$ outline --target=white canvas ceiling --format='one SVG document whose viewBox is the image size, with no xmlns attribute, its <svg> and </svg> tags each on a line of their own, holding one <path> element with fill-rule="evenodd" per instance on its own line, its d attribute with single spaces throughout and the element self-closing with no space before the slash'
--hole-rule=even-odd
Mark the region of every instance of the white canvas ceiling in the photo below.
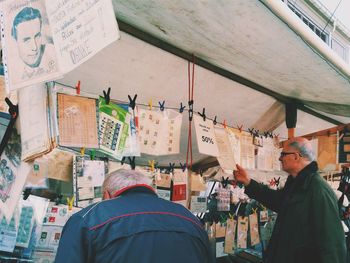
<svg viewBox="0 0 350 263">
<path fill-rule="evenodd" d="M 74 86 L 80 79 L 82 91 L 95 94 L 102 94 L 102 90 L 112 87 L 111 98 L 127 101 L 127 95 L 139 94 L 136 102 L 146 104 L 151 98 L 154 104 L 165 99 L 165 106 L 178 108 L 181 102 L 187 105 L 188 95 L 187 60 L 183 59 L 194 53 L 198 64 L 195 69 L 195 78 L 194 105 L 195 111 L 201 111 L 205 106 L 207 115 L 212 118 L 217 115 L 219 123 L 225 120 L 232 126 L 242 125 L 245 129 L 252 127 L 277 128 L 276 132 L 283 138 L 287 138 L 287 130 L 284 123 L 284 103 L 290 98 L 296 98 L 302 111 L 306 109 L 308 102 L 322 114 L 343 123 L 350 123 L 350 111 L 347 111 L 350 104 L 350 87 L 349 80 L 313 50 L 282 21 L 260 2 L 255 0 L 215 1 L 193 1 L 165 0 L 159 1 L 113 0 L 117 19 L 122 30 L 121 39 L 66 76 L 60 82 Z M 299 110 L 296 132 L 300 135 L 334 126 L 334 123 L 325 121 Z M 187 142 L 187 115 L 184 115 L 181 143 L 181 155 L 158 159 L 166 165 L 169 161 L 184 161 Z M 203 155 L 195 154 L 195 161 L 202 159 Z M 206 68 L 220 69 L 214 73 Z M 146 39 L 160 47 L 146 43 Z M 329 109 L 340 109 L 341 114 Z M 177 56 L 163 50 L 164 49 L 179 55 Z M 267 95 L 256 90 L 267 91 Z"/>
</svg>

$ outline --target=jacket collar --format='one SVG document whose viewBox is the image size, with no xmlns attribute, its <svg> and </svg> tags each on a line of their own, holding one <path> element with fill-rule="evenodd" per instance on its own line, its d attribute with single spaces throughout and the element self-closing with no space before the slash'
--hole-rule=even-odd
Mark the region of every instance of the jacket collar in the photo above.
<svg viewBox="0 0 350 263">
<path fill-rule="evenodd" d="M 295 182 L 298 186 L 299 185 L 304 189 L 306 189 L 310 183 L 313 176 L 318 170 L 318 165 L 316 161 L 312 161 L 312 162 L 303 168 L 298 174 L 295 179 Z"/>
<path fill-rule="evenodd" d="M 142 192 L 147 193 L 154 194 L 156 195 L 155 191 L 151 186 L 144 184 L 138 184 L 130 186 L 121 189 L 115 192 L 113 196 L 113 198 L 121 196 L 123 194 L 133 192 L 138 192 L 138 193 Z"/>
</svg>

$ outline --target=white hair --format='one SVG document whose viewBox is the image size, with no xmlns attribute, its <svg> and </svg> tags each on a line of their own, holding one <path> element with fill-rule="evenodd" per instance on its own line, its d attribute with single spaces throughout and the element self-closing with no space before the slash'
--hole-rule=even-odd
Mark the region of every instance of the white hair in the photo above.
<svg viewBox="0 0 350 263">
<path fill-rule="evenodd" d="M 150 185 L 151 183 L 151 179 L 139 171 L 122 169 L 119 169 L 109 174 L 105 179 L 102 186 L 102 192 L 106 191 L 107 190 L 109 194 L 113 195 L 116 192 L 126 187 L 135 185 L 139 184 L 143 184 Z"/>
</svg>

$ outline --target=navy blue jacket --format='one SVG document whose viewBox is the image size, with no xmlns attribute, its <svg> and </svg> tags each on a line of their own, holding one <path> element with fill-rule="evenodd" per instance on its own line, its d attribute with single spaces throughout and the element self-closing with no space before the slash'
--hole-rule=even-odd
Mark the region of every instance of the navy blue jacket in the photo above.
<svg viewBox="0 0 350 263">
<path fill-rule="evenodd" d="M 158 263 L 179 263 L 214 262 L 211 253 L 208 237 L 199 220 L 188 210 L 182 206 L 162 199 L 156 195 L 151 187 L 143 185 L 130 186 L 116 193 L 115 198 L 99 202 L 83 209 L 72 216 L 64 226 L 55 261 L 57 263 L 102 262 L 138 263 L 143 262 Z"/>
</svg>

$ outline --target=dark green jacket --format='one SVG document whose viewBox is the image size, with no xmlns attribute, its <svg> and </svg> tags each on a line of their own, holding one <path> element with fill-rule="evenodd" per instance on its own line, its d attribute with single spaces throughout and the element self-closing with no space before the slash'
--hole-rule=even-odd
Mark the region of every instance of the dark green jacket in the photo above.
<svg viewBox="0 0 350 263">
<path fill-rule="evenodd" d="M 266 254 L 265 262 L 272 263 L 345 263 L 346 259 L 346 252 L 345 237 L 339 215 L 336 196 L 325 180 L 319 176 L 317 172 L 318 168 L 316 162 L 312 162 L 301 171 L 295 178 L 289 176 L 284 188 L 280 190 L 273 190 L 253 180 L 246 188 L 245 193 L 250 197 L 258 201 L 272 210 L 278 213 L 278 215 L 271 239 Z"/>
</svg>

